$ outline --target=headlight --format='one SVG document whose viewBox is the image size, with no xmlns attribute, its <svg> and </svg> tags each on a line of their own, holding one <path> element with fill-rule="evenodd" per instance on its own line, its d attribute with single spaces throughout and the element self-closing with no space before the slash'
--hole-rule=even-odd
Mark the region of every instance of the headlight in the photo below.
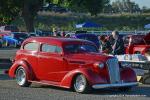
<svg viewBox="0 0 150 100">
<path fill-rule="evenodd" d="M 94 65 L 95 67 L 99 67 L 100 69 L 104 68 L 104 63 L 95 63 Z"/>
</svg>

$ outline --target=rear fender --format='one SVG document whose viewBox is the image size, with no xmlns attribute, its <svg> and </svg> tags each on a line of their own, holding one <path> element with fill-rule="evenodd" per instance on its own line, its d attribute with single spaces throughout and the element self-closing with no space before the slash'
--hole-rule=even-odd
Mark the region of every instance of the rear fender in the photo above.
<svg viewBox="0 0 150 100">
<path fill-rule="evenodd" d="M 25 69 L 28 81 L 29 80 L 33 80 L 34 77 L 32 69 L 28 63 L 24 60 L 18 60 L 17 62 L 16 60 L 9 70 L 9 76 L 13 78 L 15 78 L 15 75 L 17 68 L 21 66 Z"/>
<path fill-rule="evenodd" d="M 71 88 L 72 86 L 72 84 L 76 76 L 80 74 L 83 74 L 86 78 L 89 84 L 89 85 L 98 84 L 98 83 L 103 84 L 107 83 L 106 79 L 104 79 L 99 75 L 94 72 L 89 68 L 81 68 L 74 70 L 70 72 L 66 75 L 65 76 L 61 82 L 60 84 L 62 87 Z"/>
</svg>

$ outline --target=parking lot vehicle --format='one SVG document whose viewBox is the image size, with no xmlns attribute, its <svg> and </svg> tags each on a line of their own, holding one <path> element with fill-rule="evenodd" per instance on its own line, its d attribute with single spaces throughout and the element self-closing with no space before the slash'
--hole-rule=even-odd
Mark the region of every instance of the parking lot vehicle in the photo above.
<svg viewBox="0 0 150 100">
<path fill-rule="evenodd" d="M 0 32 L 18 32 L 19 30 L 17 26 L 11 25 L 7 25 L 5 26 L 1 26 L 0 28 Z"/>
<path fill-rule="evenodd" d="M 2 47 L 2 43 L 3 43 L 1 36 L 0 38 L 0 49 Z"/>
<path fill-rule="evenodd" d="M 0 48 L 3 47 L 3 37 L 5 36 L 9 36 L 10 34 L 10 32 L 0 32 Z"/>
<path fill-rule="evenodd" d="M 93 42 L 99 49 L 100 43 L 97 35 L 88 33 L 78 33 L 76 34 L 70 34 L 70 37 L 73 38 L 82 39 L 87 40 Z"/>
<path fill-rule="evenodd" d="M 52 11 L 58 13 L 63 13 L 68 12 L 67 8 L 59 6 L 59 5 L 51 3 L 47 3 L 47 4 L 40 8 L 40 11 Z"/>
<path fill-rule="evenodd" d="M 124 37 L 124 39 L 126 50 L 126 54 L 141 54 L 145 55 L 146 54 L 150 54 L 150 34 L 146 34 L 148 35 L 129 35 Z"/>
<path fill-rule="evenodd" d="M 109 56 L 104 55 L 100 53 L 99 52 L 96 46 L 92 42 L 85 40 L 76 39 L 68 38 L 43 37 L 34 37 L 32 38 L 26 39 L 23 43 L 21 47 L 17 52 L 14 61 L 13 65 L 11 67 L 8 72 L 10 77 L 16 78 L 18 85 L 27 87 L 28 85 L 29 87 L 32 82 L 36 82 L 65 88 L 73 88 L 76 92 L 83 93 L 90 91 L 91 88 L 95 89 L 108 88 L 116 88 L 120 90 L 128 90 L 137 85 L 136 75 L 132 68 L 126 67 L 122 67 L 118 64 L 118 60 L 115 57 Z"/>
<path fill-rule="evenodd" d="M 15 47 L 17 47 L 21 46 L 21 44 L 25 39 L 29 37 L 27 33 L 21 32 L 13 32 L 9 35 L 2 36 L 4 37 L 2 38 L 6 47 L 12 45 Z"/>
</svg>

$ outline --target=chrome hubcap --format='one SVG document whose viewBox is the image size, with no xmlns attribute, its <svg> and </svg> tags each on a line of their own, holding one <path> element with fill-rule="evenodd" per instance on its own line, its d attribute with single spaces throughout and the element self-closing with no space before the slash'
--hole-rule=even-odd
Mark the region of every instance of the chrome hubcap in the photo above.
<svg viewBox="0 0 150 100">
<path fill-rule="evenodd" d="M 16 78 L 17 82 L 19 85 L 23 85 L 25 83 L 26 79 L 26 75 L 24 70 L 22 69 L 18 69 L 16 73 Z"/>
<path fill-rule="evenodd" d="M 83 91 L 85 87 L 86 83 L 86 81 L 83 76 L 79 75 L 80 76 L 77 76 L 74 86 L 76 89 L 76 90 L 81 91 Z"/>
</svg>

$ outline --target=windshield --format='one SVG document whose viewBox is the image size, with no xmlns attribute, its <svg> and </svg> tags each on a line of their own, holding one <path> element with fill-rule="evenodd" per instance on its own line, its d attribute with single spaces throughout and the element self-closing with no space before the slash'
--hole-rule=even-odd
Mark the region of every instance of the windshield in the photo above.
<svg viewBox="0 0 150 100">
<path fill-rule="evenodd" d="M 64 48 L 65 52 L 70 53 L 80 53 L 83 52 L 81 53 L 88 52 L 93 52 L 98 53 L 98 48 L 97 50 L 96 46 L 87 44 L 69 44 L 71 45 L 66 45 Z"/>
</svg>

